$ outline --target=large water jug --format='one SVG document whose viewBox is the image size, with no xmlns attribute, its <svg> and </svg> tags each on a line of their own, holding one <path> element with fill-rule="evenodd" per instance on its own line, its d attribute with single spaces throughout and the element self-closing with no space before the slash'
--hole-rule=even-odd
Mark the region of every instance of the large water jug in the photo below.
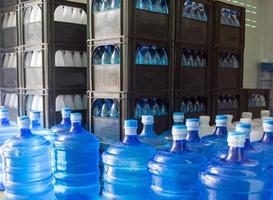
<svg viewBox="0 0 273 200">
<path fill-rule="evenodd" d="M 3 160 L 4 179 L 5 193 L 5 199 L 12 200 L 27 200 L 31 199 L 40 200 L 48 200 L 55 199 L 54 192 L 53 178 L 51 166 L 50 155 L 50 143 L 42 137 L 37 135 L 33 135 L 29 128 L 30 124 L 29 118 L 27 116 L 23 116 L 18 118 L 18 134 L 5 142 L 1 149 L 2 156 Z"/>
<path fill-rule="evenodd" d="M 110 146 L 102 155 L 102 161 L 104 166 L 103 185 L 103 189 L 102 194 L 105 199 L 134 200 L 150 199 L 150 192 L 151 178 L 147 167 L 148 163 L 155 153 L 155 149 L 149 145 L 140 142 L 137 135 L 137 126 L 138 122 L 135 120 L 127 120 L 124 122 L 125 132 L 125 136 L 123 140 Z"/>
<path fill-rule="evenodd" d="M 148 144 L 152 146 L 157 150 L 164 150 L 168 148 L 170 144 L 169 143 L 167 140 L 159 136 L 158 137 L 154 131 L 154 116 L 150 115 L 143 115 L 142 118 L 143 129 L 140 135 L 139 136 L 139 140 L 144 143 Z"/>
<path fill-rule="evenodd" d="M 51 132 L 52 131 L 55 133 L 59 133 L 68 132 L 70 130 L 71 126 L 71 119 L 70 121 L 71 109 L 69 108 L 62 108 L 62 112 L 61 110 L 62 115 L 62 119 L 61 123 L 56 125 L 51 128 Z"/>
<path fill-rule="evenodd" d="M 247 200 L 254 199 L 271 199 L 271 177 L 267 172 L 263 170 L 261 163 L 255 160 L 249 159 L 246 154 L 244 147 L 246 137 L 244 133 L 240 132 L 228 132 L 228 145 L 229 147 L 224 158 L 216 158 L 209 162 L 206 168 L 200 172 L 200 177 L 203 187 L 200 197 L 203 199 L 219 199 L 223 200 L 238 199 L 243 199 Z"/>
<path fill-rule="evenodd" d="M 58 200 L 92 200 L 97 199 L 100 191 L 99 176 L 99 142 L 97 138 L 92 134 L 87 131 L 81 126 L 82 116 L 80 113 L 72 113 L 71 118 L 72 126 L 69 133 L 59 133 L 54 143 L 55 155 L 55 188 L 56 196 Z"/>
<path fill-rule="evenodd" d="M 151 187 L 152 191 L 152 199 L 157 200 L 169 199 L 174 200 L 198 199 L 200 191 L 200 186 L 199 181 L 198 174 L 201 168 L 205 166 L 206 162 L 206 158 L 200 154 L 194 152 L 188 149 L 186 139 L 187 133 L 187 129 L 185 125 L 174 125 L 172 130 L 173 138 L 173 143 L 171 147 L 168 151 L 159 151 L 154 157 L 149 164 L 149 170 L 152 176 L 152 183 Z"/>
<path fill-rule="evenodd" d="M 17 128 L 16 126 L 11 124 L 9 120 L 9 111 L 7 108 L 3 107 L 1 107 L 0 110 L 0 145 L 3 145 L 6 140 L 16 135 L 17 133 Z M 2 159 L 1 158 L 0 161 L 0 191 L 3 190 L 4 190 L 3 181 L 2 161 Z"/>
</svg>

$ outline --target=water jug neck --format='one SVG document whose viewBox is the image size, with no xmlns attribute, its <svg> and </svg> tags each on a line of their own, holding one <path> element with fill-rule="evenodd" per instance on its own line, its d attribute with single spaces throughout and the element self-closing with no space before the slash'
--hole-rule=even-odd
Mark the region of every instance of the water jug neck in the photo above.
<svg viewBox="0 0 273 200">
<path fill-rule="evenodd" d="M 226 125 L 225 127 L 223 126 L 216 126 L 216 131 L 215 129 L 214 135 L 220 137 L 226 137 L 228 132 L 227 129 Z"/>
<path fill-rule="evenodd" d="M 186 140 L 189 142 L 200 142 L 200 140 L 199 131 L 197 130 L 189 130 L 187 136 Z"/>
<path fill-rule="evenodd" d="M 81 122 L 73 122 L 71 128 L 70 132 L 81 132 L 82 129 Z"/>
<path fill-rule="evenodd" d="M 156 133 L 154 131 L 153 124 L 144 124 L 143 127 L 143 129 L 141 133 L 142 136 L 153 137 L 157 136 L 156 135 Z"/>
<path fill-rule="evenodd" d="M 273 132 L 264 132 L 263 136 L 261 140 L 262 143 L 269 144 L 273 144 Z"/>
<path fill-rule="evenodd" d="M 227 154 L 225 158 L 225 161 L 229 162 L 238 163 L 243 162 L 247 160 L 245 155 L 245 151 L 244 147 L 229 147 Z"/>
<path fill-rule="evenodd" d="M 42 127 L 40 121 L 41 120 L 32 120 L 31 123 L 31 128 L 30 126 L 31 129 L 36 128 L 41 128 Z"/>
<path fill-rule="evenodd" d="M 188 151 L 187 143 L 186 140 L 175 140 L 175 142 L 174 140 L 170 149 L 170 152 L 177 153 L 181 152 Z"/>
<path fill-rule="evenodd" d="M 32 136 L 32 134 L 29 128 L 20 128 L 19 131 L 19 137 L 23 137 L 24 138 Z"/>
<path fill-rule="evenodd" d="M 66 118 L 62 118 L 61 124 L 63 125 L 68 124 L 66 125 L 71 125 L 71 121 L 70 117 Z"/>
<path fill-rule="evenodd" d="M 124 140 L 123 138 L 122 143 L 129 145 L 136 145 L 141 143 L 139 140 L 137 135 L 125 135 Z"/>
</svg>

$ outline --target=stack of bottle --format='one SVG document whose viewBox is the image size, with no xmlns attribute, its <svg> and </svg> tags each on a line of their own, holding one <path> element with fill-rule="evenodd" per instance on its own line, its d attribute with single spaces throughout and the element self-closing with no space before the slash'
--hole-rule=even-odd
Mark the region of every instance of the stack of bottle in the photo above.
<svg viewBox="0 0 273 200">
<path fill-rule="evenodd" d="M 207 108 L 206 107 L 205 99 L 202 97 L 189 97 L 185 99 L 181 102 L 181 106 L 180 108 L 181 112 L 185 113 L 195 113 L 206 112 Z"/>
<path fill-rule="evenodd" d="M 249 97 L 248 102 L 248 106 L 251 107 L 265 107 L 267 103 L 264 95 L 256 94 L 251 94 Z"/>
<path fill-rule="evenodd" d="M 120 50 L 118 46 L 112 45 L 109 45 L 105 46 L 100 46 L 95 49 L 94 52 L 92 56 L 92 63 L 95 65 L 115 64 L 120 64 Z"/>
<path fill-rule="evenodd" d="M 64 22 L 69 23 L 78 24 L 87 25 L 87 15 L 84 10 L 80 8 L 73 7 L 61 5 L 55 9 L 54 16 L 54 21 Z"/>
<path fill-rule="evenodd" d="M 183 49 L 182 60 L 182 66 L 187 67 L 207 67 L 207 57 L 205 52 L 203 51 L 194 50 L 188 49 Z"/>
<path fill-rule="evenodd" d="M 97 117 L 104 117 L 119 118 L 120 116 L 120 112 L 119 107 L 117 103 L 111 99 L 97 99 L 94 103 L 92 107 L 92 116 Z"/>
<path fill-rule="evenodd" d="M 138 9 L 154 12 L 164 14 L 168 14 L 169 12 L 168 4 L 167 0 L 137 0 L 136 7 Z"/>
<path fill-rule="evenodd" d="M 87 57 L 87 53 L 85 52 L 75 51 L 71 51 L 58 50 L 55 54 L 55 67 L 87 67 L 87 62 L 88 58 Z M 32 57 L 33 59 L 33 56 Z"/>
<path fill-rule="evenodd" d="M 168 55 L 165 48 L 160 47 L 156 46 L 143 45 L 139 45 L 136 51 L 136 64 L 151 65 L 161 65 L 165 66 L 169 64 L 168 57 Z"/>
<path fill-rule="evenodd" d="M 24 59 L 24 66 L 25 68 L 30 67 L 42 67 L 43 65 L 43 50 L 35 50 L 31 51 L 27 51 L 25 54 Z"/>
<path fill-rule="evenodd" d="M 218 110 L 234 109 L 238 109 L 239 107 L 239 101 L 237 96 L 233 95 L 226 95 L 218 97 L 218 103 L 217 101 Z"/>
<path fill-rule="evenodd" d="M 240 27 L 240 12 L 235 10 L 225 9 L 227 8 L 222 8 L 221 13 L 221 22 L 222 24 L 227 25 L 233 26 Z"/>
<path fill-rule="evenodd" d="M 219 62 L 219 66 L 225 68 L 231 68 L 238 69 L 240 67 L 238 55 L 237 55 L 233 53 L 220 53 Z"/>
<path fill-rule="evenodd" d="M 6 30 L 4 29 L 13 28 L 11 27 L 16 27 L 16 12 L 8 12 L 10 13 L 5 13 L 2 20 L 2 25 L 1 27 L 4 32 Z"/>
<path fill-rule="evenodd" d="M 184 4 L 183 11 L 183 17 L 189 18 L 192 19 L 206 22 L 208 21 L 208 17 L 207 10 L 204 4 L 200 3 L 190 0 L 186 0 Z"/>
<path fill-rule="evenodd" d="M 140 119 L 142 115 L 146 115 L 161 116 L 166 116 L 168 115 L 168 111 L 167 106 L 164 100 L 158 98 L 152 99 L 148 99 L 144 98 L 146 99 L 138 99 L 136 103 L 134 111 L 134 115 L 135 119 Z"/>
<path fill-rule="evenodd" d="M 8 69 L 16 69 L 17 67 L 17 53 L 13 52 L 11 53 L 9 53 L 3 54 L 3 62 L 2 67 Z"/>
<path fill-rule="evenodd" d="M 4 106 L 8 107 L 10 109 L 17 109 L 18 107 L 18 95 L 15 93 L 6 93 L 4 100 Z"/>
<path fill-rule="evenodd" d="M 102 12 L 109 11 L 117 9 L 120 9 L 120 0 L 95 0 L 94 2 L 93 0 L 92 8 L 93 12 Z"/>
</svg>

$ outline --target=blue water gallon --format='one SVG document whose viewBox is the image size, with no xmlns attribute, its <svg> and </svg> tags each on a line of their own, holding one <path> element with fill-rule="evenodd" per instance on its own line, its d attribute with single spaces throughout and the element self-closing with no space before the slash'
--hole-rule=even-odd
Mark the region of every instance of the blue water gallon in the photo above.
<svg viewBox="0 0 273 200">
<path fill-rule="evenodd" d="M 18 128 L 19 126 L 18 134 L 5 142 L 1 149 L 3 161 L 5 195 L 5 199 L 12 200 L 50 200 L 55 199 L 54 192 L 53 177 L 50 156 L 51 146 L 49 142 L 41 136 L 35 135 L 29 130 L 30 122 L 27 116 L 18 117 Z"/>
<path fill-rule="evenodd" d="M 62 116 L 62 120 L 60 124 L 55 125 L 50 129 L 55 133 L 61 133 L 68 132 L 70 130 L 71 126 L 71 119 L 70 121 L 71 109 L 69 108 L 63 108 L 61 112 Z"/>
<path fill-rule="evenodd" d="M 188 149 L 186 138 L 187 134 L 187 130 L 186 126 L 182 125 L 174 125 L 172 130 L 173 138 L 173 143 L 171 147 L 168 151 L 158 151 L 149 164 L 149 170 L 152 176 L 152 183 L 151 187 L 152 191 L 152 199 L 157 200 L 187 200 L 189 199 L 194 200 L 199 198 L 200 190 L 201 187 L 198 175 L 201 168 L 205 166 L 207 159 L 201 154 L 192 151 Z"/>
<path fill-rule="evenodd" d="M 100 189 L 99 178 L 99 142 L 97 138 L 92 134 L 85 130 L 81 125 L 82 115 L 79 113 L 72 113 L 71 116 L 72 127 L 68 133 L 59 133 L 56 138 L 54 143 L 55 155 L 55 189 L 57 200 L 93 200 L 98 198 L 99 193 Z"/>
<path fill-rule="evenodd" d="M 156 135 L 156 134 L 154 131 L 154 116 L 150 115 L 143 115 L 142 118 L 143 129 L 140 135 L 139 136 L 139 140 L 144 143 L 148 144 L 152 146 L 156 149 L 159 150 L 163 150 L 169 148 L 170 144 L 166 139 Z"/>
<path fill-rule="evenodd" d="M 125 130 L 125 136 L 123 140 L 110 146 L 102 155 L 102 161 L 104 166 L 103 183 L 103 189 L 102 194 L 104 199 L 110 200 L 114 199 L 125 200 L 146 200 L 150 199 L 150 192 L 151 178 L 148 169 L 148 163 L 155 153 L 155 149 L 149 145 L 140 142 L 137 135 L 137 127 L 138 122 L 135 120 L 125 120 L 124 124 Z"/>
<path fill-rule="evenodd" d="M 272 175 L 267 171 L 265 171 L 260 162 L 256 160 L 250 159 L 247 157 L 245 148 L 244 148 L 246 136 L 243 132 L 229 132 L 227 140 L 229 148 L 226 153 L 225 157 L 213 159 L 207 166 L 200 174 L 200 178 L 203 186 L 201 194 L 201 199 L 215 199 L 220 200 L 241 199 L 245 200 L 256 199 L 260 200 L 267 199 L 271 199 L 271 189 L 272 183 L 271 179 Z"/>
</svg>

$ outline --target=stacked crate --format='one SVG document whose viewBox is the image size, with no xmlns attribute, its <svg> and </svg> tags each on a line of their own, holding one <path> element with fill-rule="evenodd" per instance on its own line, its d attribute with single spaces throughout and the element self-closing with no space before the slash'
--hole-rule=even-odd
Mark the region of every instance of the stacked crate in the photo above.
<svg viewBox="0 0 273 200">
<path fill-rule="evenodd" d="M 175 46 L 175 57 L 174 80 L 174 103 L 175 111 L 180 111 L 184 112 L 186 117 L 198 117 L 201 115 L 210 115 L 211 105 L 209 94 L 211 69 L 212 68 L 210 59 L 211 53 L 210 54 L 211 42 L 211 31 L 212 17 L 211 0 L 198 0 L 192 1 L 184 0 L 176 1 L 176 13 L 175 22 L 176 26 L 174 46 Z M 196 7 L 196 6 L 204 8 L 199 14 L 193 13 L 191 8 Z M 200 59 L 204 59 L 205 63 L 200 63 Z M 202 109 L 198 109 L 202 103 Z"/>
<path fill-rule="evenodd" d="M 211 79 L 212 103 L 212 117 L 219 113 L 224 113 L 233 114 L 235 120 L 238 120 L 240 116 L 240 107 L 242 107 L 241 89 L 243 86 L 243 67 L 244 53 L 245 31 L 245 8 L 228 4 L 218 1 L 212 1 L 213 13 L 213 26 L 212 30 L 213 36 L 211 53 L 212 51 L 212 66 L 213 66 Z M 237 14 L 237 22 L 231 19 L 234 14 Z M 226 60 L 230 62 L 231 58 L 233 58 L 233 65 L 227 64 Z M 225 101 L 235 102 L 232 107 L 232 103 L 225 105 Z"/>
<path fill-rule="evenodd" d="M 0 40 L 1 38 L 0 45 L 0 105 L 3 105 L 9 108 L 10 112 L 11 120 L 16 120 L 18 111 L 18 100 L 19 102 L 18 93 L 18 89 L 20 86 L 20 71 L 18 55 L 19 53 L 18 48 L 19 42 L 19 37 L 18 33 L 19 29 L 18 23 L 19 13 L 19 3 L 15 0 L 4 0 L 0 2 L 0 13 L 1 25 Z"/>
<path fill-rule="evenodd" d="M 61 108 L 65 106 L 71 107 L 75 111 L 85 113 L 87 101 L 85 97 L 87 86 L 87 62 L 86 43 L 87 39 L 86 34 L 87 19 L 86 8 L 86 3 L 79 1 L 49 0 L 41 0 L 29 1 L 21 0 L 19 7 L 20 17 L 20 33 L 19 60 L 21 64 L 21 69 L 22 77 L 20 91 L 20 114 L 26 114 L 32 110 L 38 110 L 43 112 L 43 122 L 48 128 L 61 120 Z"/>
<path fill-rule="evenodd" d="M 172 84 L 173 50 L 172 45 L 173 33 L 174 1 L 170 0 L 166 1 L 168 5 L 168 14 L 160 13 L 136 8 L 137 2 L 136 0 L 129 1 L 125 0 L 121 0 L 119 7 L 103 11 L 96 7 L 98 0 L 89 1 L 89 32 L 90 36 L 89 45 L 89 91 L 89 120 L 91 129 L 102 141 L 107 143 L 120 140 L 122 136 L 123 124 L 124 120 L 130 118 L 137 118 L 139 121 L 139 127 L 141 127 L 140 120 L 136 113 L 136 108 L 140 100 L 144 99 L 153 104 L 157 102 L 166 108 L 168 114 L 160 115 L 155 117 L 155 132 L 160 133 L 170 128 L 170 115 L 172 112 L 172 100 L 171 91 L 173 86 Z M 146 45 L 150 47 L 157 46 L 157 52 L 164 47 L 168 58 L 166 65 L 136 63 L 137 51 L 141 45 Z M 105 49 L 105 45 L 107 48 L 118 49 L 120 62 L 114 64 L 96 63 L 95 60 L 101 49 Z M 105 99 L 113 105 L 115 103 L 119 111 L 119 115 L 114 117 L 94 114 L 98 102 L 105 102 Z"/>
</svg>

